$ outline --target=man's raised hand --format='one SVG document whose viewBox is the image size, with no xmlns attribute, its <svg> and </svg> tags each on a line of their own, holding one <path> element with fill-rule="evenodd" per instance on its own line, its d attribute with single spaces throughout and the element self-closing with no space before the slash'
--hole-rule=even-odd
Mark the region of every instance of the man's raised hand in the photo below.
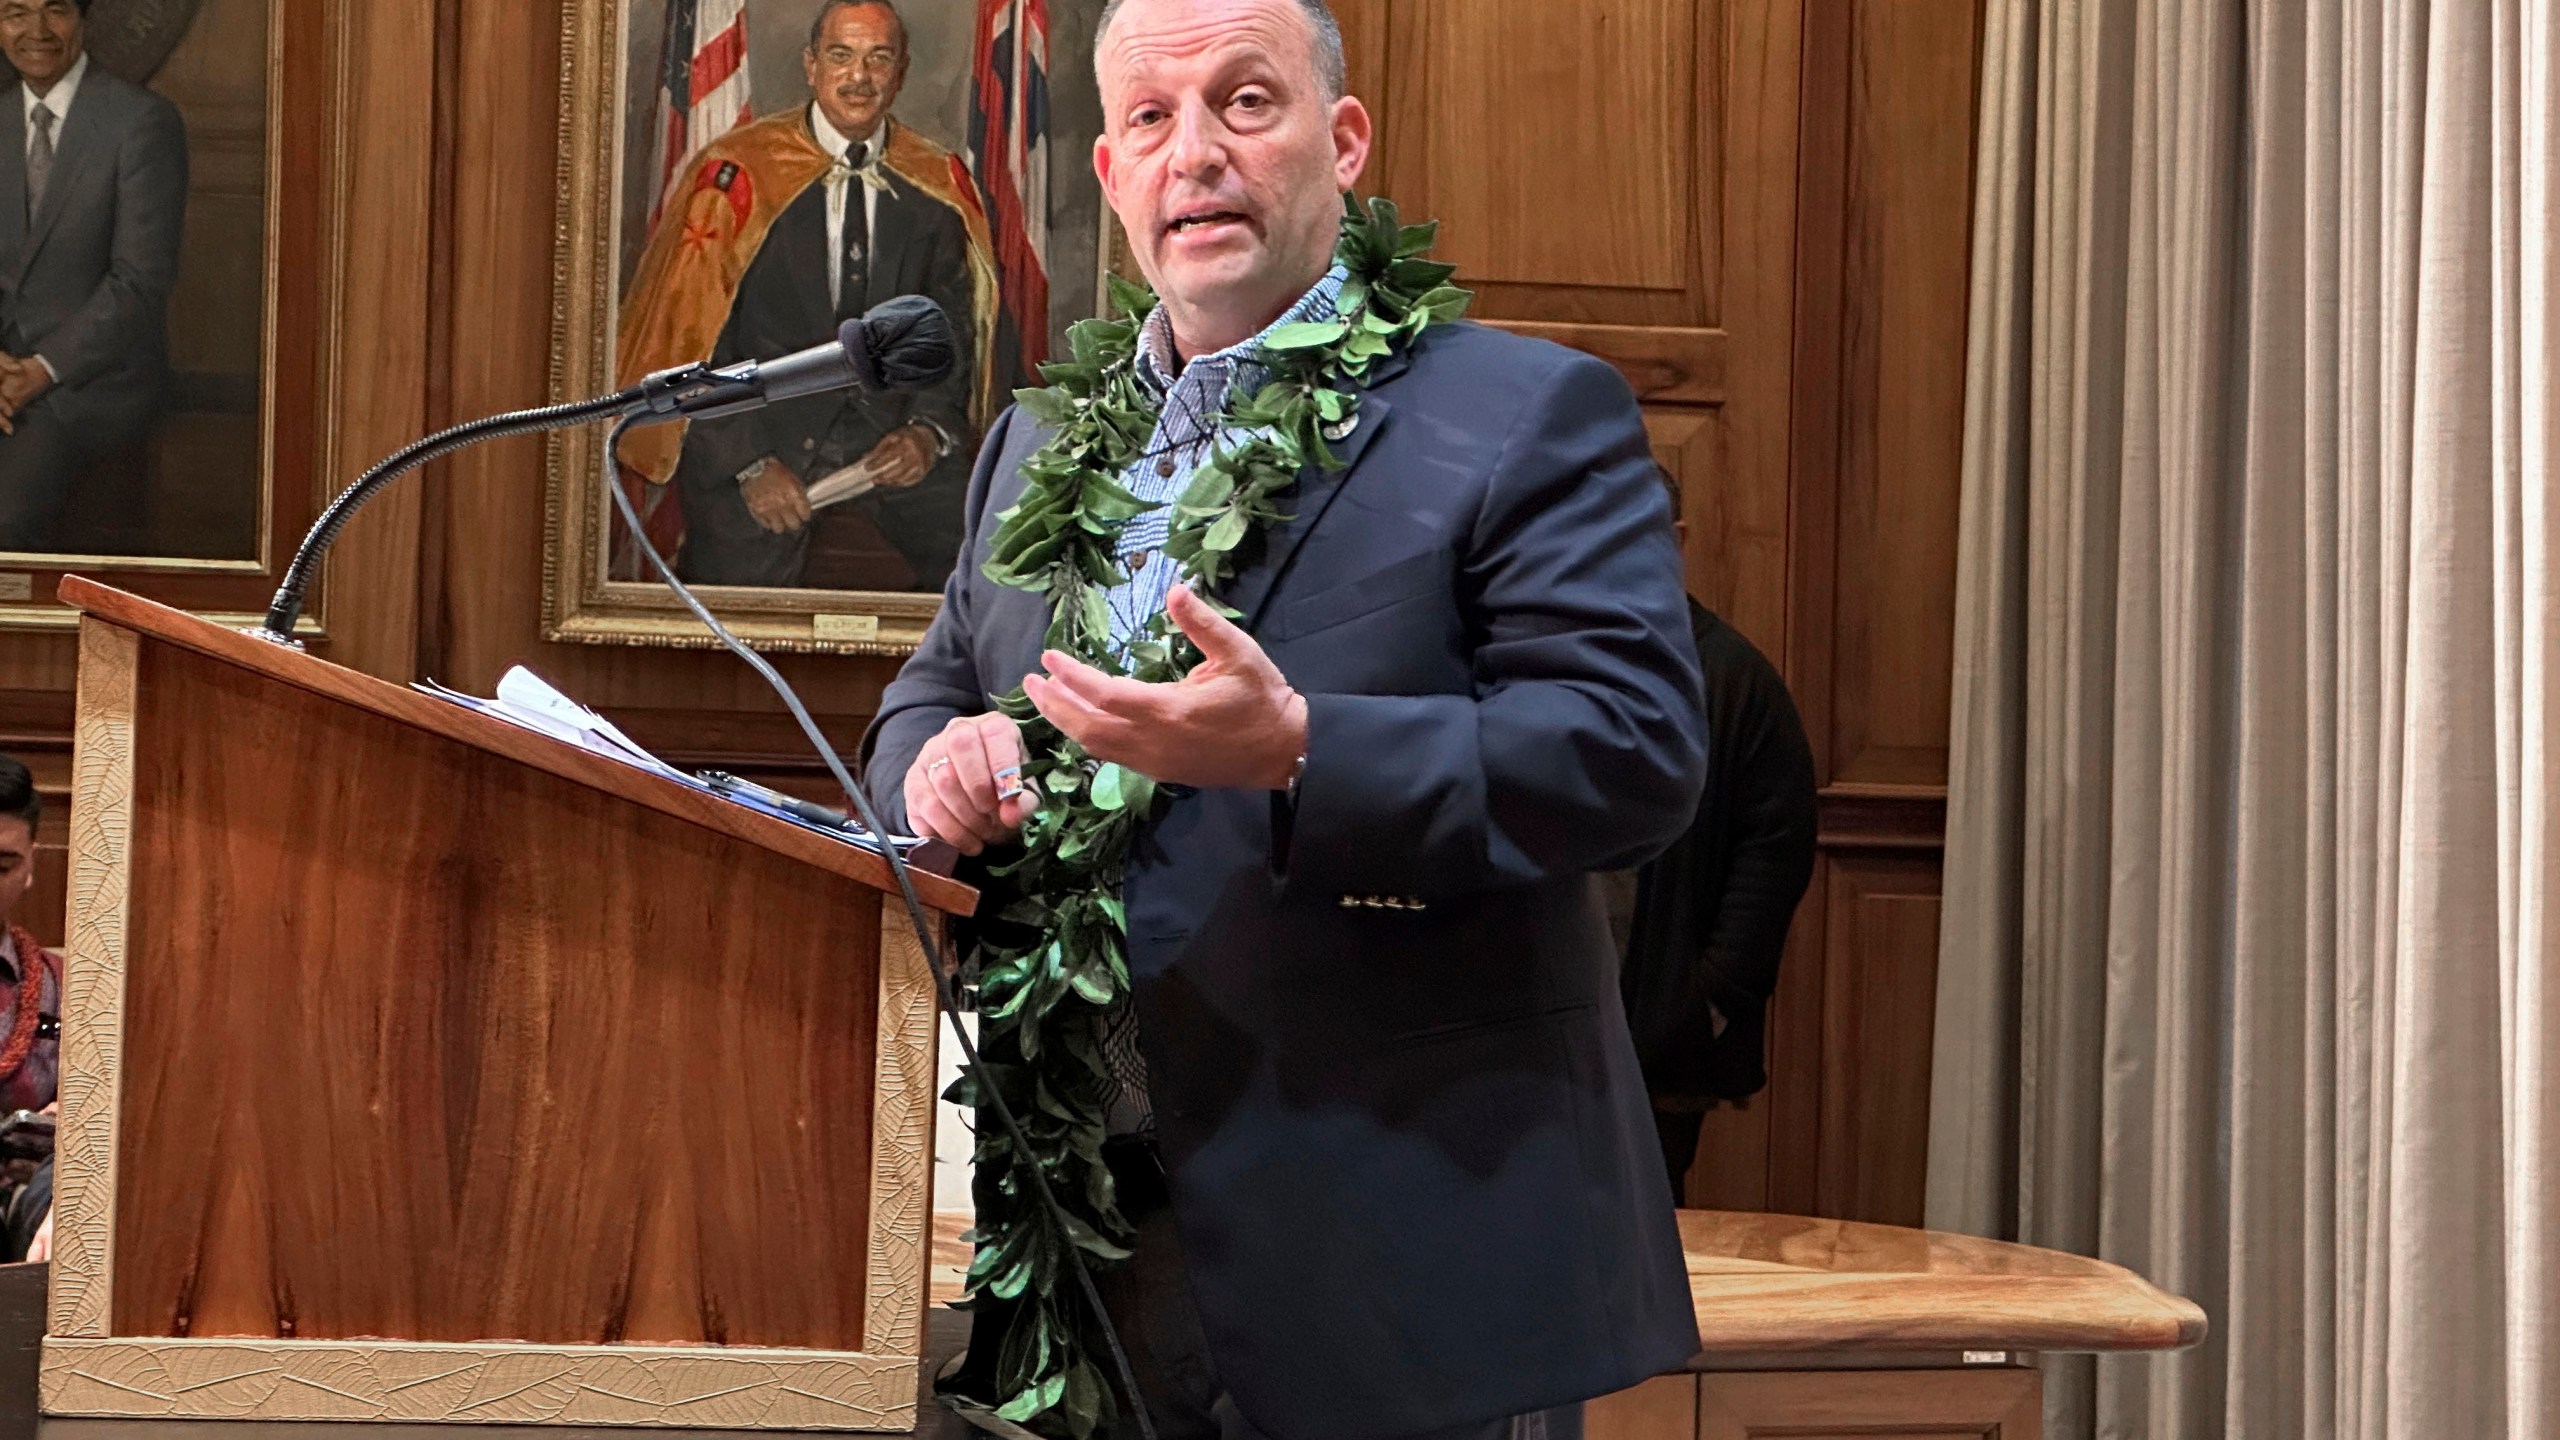
<svg viewBox="0 0 2560 1440">
<path fill-rule="evenodd" d="M 1293 690 L 1257 642 L 1186 587 L 1177 586 L 1167 598 L 1168 615 L 1205 656 L 1202 663 L 1177 684 L 1149 684 L 1107 674 L 1056 650 L 1043 652 L 1047 674 L 1026 677 L 1024 691 L 1045 718 L 1098 759 L 1123 765 L 1161 782 L 1207 788 L 1284 789 L 1306 747 L 1306 699 Z"/>
</svg>

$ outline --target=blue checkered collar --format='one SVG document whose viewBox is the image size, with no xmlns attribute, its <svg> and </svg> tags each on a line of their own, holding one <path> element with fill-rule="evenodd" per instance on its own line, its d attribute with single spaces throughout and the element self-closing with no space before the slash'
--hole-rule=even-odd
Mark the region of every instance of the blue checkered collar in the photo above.
<svg viewBox="0 0 2560 1440">
<path fill-rule="evenodd" d="M 1329 320 L 1337 316 L 1339 296 L 1348 279 L 1347 270 L 1338 264 L 1329 269 L 1300 299 L 1262 331 L 1218 352 L 1181 362 L 1175 350 L 1168 310 L 1160 303 L 1149 316 L 1141 331 L 1137 376 L 1160 398 L 1189 376 L 1226 375 L 1230 387 L 1251 392 L 1265 380 L 1268 367 L 1261 362 L 1264 340 L 1283 325 Z"/>
</svg>

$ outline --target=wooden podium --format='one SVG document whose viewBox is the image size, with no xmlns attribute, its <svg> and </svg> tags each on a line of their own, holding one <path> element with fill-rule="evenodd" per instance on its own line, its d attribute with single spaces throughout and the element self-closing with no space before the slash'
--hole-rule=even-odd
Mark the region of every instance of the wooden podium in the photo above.
<svg viewBox="0 0 2560 1440">
<path fill-rule="evenodd" d="M 169 1418 L 356 1419 L 905 1430 L 914 1424 L 926 1289 L 936 1007 L 931 980 L 881 858 L 595 754 L 75 577 L 61 587 L 81 619 L 55 1245 L 40 1400 L 51 1414 Z M 939 913 L 968 914 L 973 891 L 920 872 L 918 890 Z"/>
</svg>

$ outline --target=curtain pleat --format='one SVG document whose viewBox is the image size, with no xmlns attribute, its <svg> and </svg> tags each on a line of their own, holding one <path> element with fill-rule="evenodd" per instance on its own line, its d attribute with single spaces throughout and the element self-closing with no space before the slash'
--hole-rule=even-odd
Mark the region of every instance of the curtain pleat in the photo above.
<svg viewBox="0 0 2560 1440">
<path fill-rule="evenodd" d="M 2553 502 L 2553 156 L 2560 151 L 2560 0 L 1988 0 L 1980 111 L 1946 898 L 1932 1111 L 1929 1223 L 2110 1257 L 2204 1303 L 2216 1324 L 2208 1344 L 2175 1356 L 2049 1361 L 2047 1431 L 2057 1437 L 2543 1437 L 2560 1396 L 2560 946 L 2554 716 L 2560 713 L 2560 506 Z"/>
</svg>

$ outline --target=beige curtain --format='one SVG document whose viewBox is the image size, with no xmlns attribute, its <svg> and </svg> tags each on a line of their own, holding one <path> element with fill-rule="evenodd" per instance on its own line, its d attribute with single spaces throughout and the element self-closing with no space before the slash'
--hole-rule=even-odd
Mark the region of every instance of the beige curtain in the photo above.
<svg viewBox="0 0 2560 1440">
<path fill-rule="evenodd" d="M 2049 1436 L 2534 1440 L 2560 1433 L 2560 566 L 2554 446 L 2554 155 L 2560 155 L 2560 0 L 1986 0 L 1948 864 L 1930 1149 L 1930 1223 L 2109 1257 L 2203 1303 L 2212 1341 L 2180 1356 L 2051 1362 Z"/>
</svg>

